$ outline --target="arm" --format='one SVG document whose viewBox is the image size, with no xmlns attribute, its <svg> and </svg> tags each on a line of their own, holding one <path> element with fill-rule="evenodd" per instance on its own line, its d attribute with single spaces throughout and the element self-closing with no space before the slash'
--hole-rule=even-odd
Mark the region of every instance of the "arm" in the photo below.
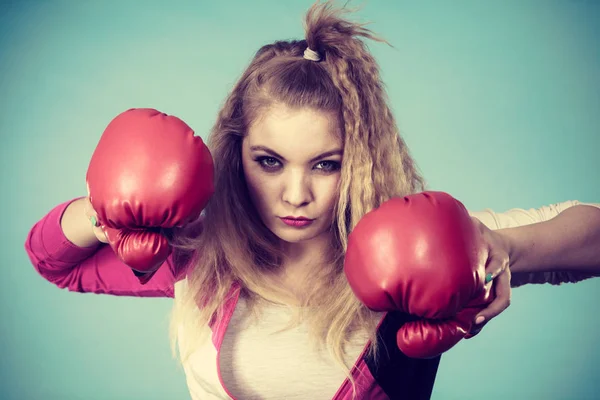
<svg viewBox="0 0 600 400">
<path fill-rule="evenodd" d="M 25 249 L 35 269 L 42 277 L 60 288 L 66 288 L 71 291 L 85 293 L 110 294 L 120 296 L 153 297 L 173 297 L 174 282 L 183 275 L 182 268 L 177 269 L 170 256 L 146 285 L 141 285 L 130 268 L 120 261 L 109 246 L 98 242 L 91 231 L 89 221 L 85 221 L 85 217 L 82 210 L 78 210 L 79 204 L 76 200 L 61 204 L 53 209 L 32 227 L 25 242 Z"/>
<path fill-rule="evenodd" d="M 556 285 L 566 282 L 576 282 L 600 275 L 600 204 L 582 203 L 575 201 L 565 202 L 530 210 L 512 209 L 504 213 L 496 213 L 489 209 L 470 213 L 491 229 L 500 231 L 506 239 L 511 249 L 511 286 L 517 287 L 527 283 L 548 283 Z"/>
<path fill-rule="evenodd" d="M 90 227 L 91 222 L 85 210 L 86 204 L 86 198 L 78 198 L 68 204 L 61 217 L 60 224 L 62 230 L 67 240 L 71 243 L 78 247 L 86 248 L 89 247 L 95 247 L 101 243 L 95 233 L 96 228 L 100 231 L 100 228 Z M 106 244 L 106 239 L 102 241 Z"/>
<path fill-rule="evenodd" d="M 511 259 L 511 271 L 518 272 L 575 271 L 596 275 L 600 275 L 600 208 L 583 205 L 577 205 L 565 210 L 555 217 L 549 220 L 517 228 L 509 228 L 500 230 L 508 239 L 512 250 Z"/>
</svg>

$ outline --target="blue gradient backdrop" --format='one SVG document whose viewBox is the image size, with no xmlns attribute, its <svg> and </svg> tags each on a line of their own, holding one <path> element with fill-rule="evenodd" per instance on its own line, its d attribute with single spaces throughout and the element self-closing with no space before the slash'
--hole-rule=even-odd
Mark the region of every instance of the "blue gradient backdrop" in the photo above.
<svg viewBox="0 0 600 400">
<path fill-rule="evenodd" d="M 52 286 L 36 274 L 22 248 L 30 227 L 56 204 L 85 193 L 84 177 L 90 156 L 109 119 L 130 107 L 152 107 L 181 117 L 205 138 L 227 93 L 254 53 L 262 45 L 275 39 L 302 38 L 301 16 L 313 1 L 178 1 L 171 4 L 161 1 L 20 1 L 0 2 L 0 151 L 2 195 L 0 245 L 4 258 L 0 283 L 1 338 L 0 397 L 6 399 L 189 399 L 183 372 L 170 355 L 167 327 L 170 299 L 141 299 L 69 293 Z M 571 199 L 600 202 L 600 3 L 593 1 L 431 1 L 423 2 L 370 0 L 357 16 L 396 47 L 373 44 L 401 130 L 432 188 L 450 191 L 473 210 L 489 207 L 499 212 L 514 207 L 535 207 Z M 590 399 L 599 396 L 600 279 L 561 287 L 525 287 L 514 290 L 512 305 L 472 340 L 463 342 L 443 357 L 433 399 Z"/>
</svg>

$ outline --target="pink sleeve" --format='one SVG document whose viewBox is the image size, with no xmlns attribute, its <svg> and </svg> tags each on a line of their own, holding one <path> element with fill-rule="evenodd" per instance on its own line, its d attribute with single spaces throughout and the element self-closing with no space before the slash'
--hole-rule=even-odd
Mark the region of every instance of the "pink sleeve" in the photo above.
<svg viewBox="0 0 600 400">
<path fill-rule="evenodd" d="M 64 211 L 73 200 L 58 205 L 32 227 L 26 239 L 25 249 L 34 267 L 42 277 L 60 288 L 66 288 L 71 291 L 85 293 L 108 294 L 119 296 L 154 297 L 174 297 L 174 284 L 183 274 L 182 268 L 176 269 L 170 256 L 147 284 L 141 285 L 130 268 L 118 259 L 110 246 L 103 244 L 89 248 L 82 248 L 75 245 L 66 238 L 62 230 L 60 223 Z"/>
</svg>

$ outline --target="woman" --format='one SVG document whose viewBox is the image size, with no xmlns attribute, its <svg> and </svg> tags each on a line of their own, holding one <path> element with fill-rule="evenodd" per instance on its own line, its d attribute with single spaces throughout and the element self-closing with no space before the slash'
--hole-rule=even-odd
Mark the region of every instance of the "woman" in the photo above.
<svg viewBox="0 0 600 400">
<path fill-rule="evenodd" d="M 376 39 L 368 30 L 343 19 L 340 11 L 327 4 L 312 7 L 307 14 L 306 40 L 274 43 L 261 48 L 230 94 L 217 119 L 209 143 L 215 164 L 215 190 L 200 225 L 173 231 L 173 244 L 179 249 L 144 286 L 116 256 L 106 242 L 102 228 L 88 222 L 96 216 L 86 198 L 60 204 L 32 228 L 26 246 L 32 262 L 43 278 L 74 291 L 140 296 L 175 297 L 172 337 L 179 347 L 192 398 L 368 398 L 422 398 L 430 396 L 439 357 L 428 360 L 409 359 L 389 345 L 404 317 L 398 315 L 382 320 L 382 315 L 365 308 L 354 296 L 341 269 L 349 233 L 364 214 L 391 198 L 420 192 L 427 188 L 398 132 L 379 77 L 377 64 L 359 38 Z M 599 273 L 600 211 L 594 207 L 568 202 L 535 210 L 514 210 L 503 215 L 489 211 L 472 214 L 493 255 L 487 271 L 493 275 L 497 300 L 479 314 L 488 321 L 509 305 L 511 273 L 513 286 L 528 282 L 555 282 L 581 280 Z M 286 216 L 305 216 L 312 222 L 301 229 L 286 224 Z"/>
</svg>

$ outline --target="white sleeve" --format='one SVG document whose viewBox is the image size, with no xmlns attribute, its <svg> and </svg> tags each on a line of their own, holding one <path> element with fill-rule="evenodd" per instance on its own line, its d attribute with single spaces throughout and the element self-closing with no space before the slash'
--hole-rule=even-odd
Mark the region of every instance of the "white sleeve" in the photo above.
<svg viewBox="0 0 600 400">
<path fill-rule="evenodd" d="M 546 221 L 555 217 L 564 210 L 576 205 L 584 205 L 596 207 L 600 209 L 600 203 L 585 203 L 575 200 L 562 202 L 537 208 L 526 209 L 514 208 L 502 213 L 497 213 L 490 209 L 485 209 L 481 211 L 469 211 L 470 215 L 478 219 L 491 230 L 517 227 Z M 552 272 L 534 272 L 512 273 L 511 280 L 511 287 L 517 287 L 526 284 L 539 284 L 548 283 L 553 285 L 557 285 L 568 282 L 576 282 L 590 278 L 597 276 L 580 272 L 560 271 Z"/>
</svg>

